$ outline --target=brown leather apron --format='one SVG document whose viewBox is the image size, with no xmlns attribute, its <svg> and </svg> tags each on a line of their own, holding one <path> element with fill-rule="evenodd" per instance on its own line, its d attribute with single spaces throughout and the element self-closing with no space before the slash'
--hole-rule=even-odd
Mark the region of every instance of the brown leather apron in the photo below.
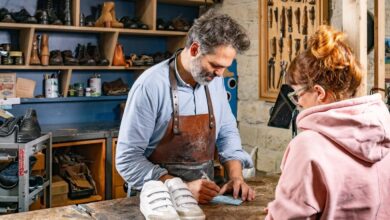
<svg viewBox="0 0 390 220">
<path fill-rule="evenodd" d="M 215 122 L 211 100 L 208 87 L 205 85 L 205 90 L 208 107 L 208 114 L 184 116 L 179 116 L 179 107 L 177 81 L 175 70 L 175 57 L 169 61 L 169 78 L 171 86 L 171 91 L 173 110 L 172 117 L 170 120 L 165 134 L 149 158 L 152 163 L 157 164 L 166 169 L 170 175 L 176 176 L 181 178 L 185 181 L 193 181 L 202 177 L 202 169 L 212 180 L 214 177 L 214 168 L 213 163 L 215 147 Z"/>
</svg>

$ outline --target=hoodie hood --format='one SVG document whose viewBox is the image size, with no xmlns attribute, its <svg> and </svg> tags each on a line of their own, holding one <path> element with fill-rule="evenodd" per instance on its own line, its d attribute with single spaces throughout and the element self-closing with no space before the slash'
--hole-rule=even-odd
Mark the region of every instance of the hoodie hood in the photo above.
<svg viewBox="0 0 390 220">
<path fill-rule="evenodd" d="M 387 107 L 382 100 L 380 93 L 368 96 L 360 97 L 341 101 L 329 104 L 312 107 L 305 110 L 300 113 L 297 118 L 297 125 L 300 130 L 313 130 L 329 138 L 351 154 L 369 163 L 374 163 L 379 161 L 386 156 L 390 149 L 390 115 Z"/>
</svg>

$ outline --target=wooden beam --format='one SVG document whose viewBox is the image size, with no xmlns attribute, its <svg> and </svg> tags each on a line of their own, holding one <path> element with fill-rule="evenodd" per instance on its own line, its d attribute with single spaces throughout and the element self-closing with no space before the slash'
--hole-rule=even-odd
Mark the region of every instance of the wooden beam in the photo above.
<svg viewBox="0 0 390 220">
<path fill-rule="evenodd" d="M 357 59 L 361 64 L 363 73 L 367 73 L 367 10 L 367 0 L 343 0 L 342 11 L 342 18 L 343 30 L 347 35 L 347 42 L 351 47 Z M 367 74 L 363 74 L 362 84 L 360 86 L 358 93 L 359 96 L 366 95 L 367 93 Z"/>
<path fill-rule="evenodd" d="M 374 27 L 375 35 L 374 40 L 375 44 L 374 57 L 375 72 L 374 73 L 374 87 L 381 88 L 385 89 L 385 21 L 386 23 L 385 16 L 385 1 L 381 0 L 375 0 L 374 13 L 375 14 L 374 21 L 375 25 Z M 384 93 L 381 94 L 384 95 Z"/>
</svg>

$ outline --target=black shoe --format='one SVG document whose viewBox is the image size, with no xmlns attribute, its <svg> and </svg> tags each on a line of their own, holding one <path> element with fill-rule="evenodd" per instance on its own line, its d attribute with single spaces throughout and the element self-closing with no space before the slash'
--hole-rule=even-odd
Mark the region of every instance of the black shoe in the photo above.
<svg viewBox="0 0 390 220">
<path fill-rule="evenodd" d="M 12 18 L 11 14 L 6 14 L 0 22 L 13 23 L 15 23 L 15 20 Z"/>
<path fill-rule="evenodd" d="M 108 59 L 103 58 L 100 54 L 99 48 L 97 46 L 93 45 L 90 43 L 88 43 L 87 48 L 88 55 L 93 59 L 95 60 L 96 64 L 96 65 L 101 66 L 108 66 L 109 64 L 109 63 Z"/>
<path fill-rule="evenodd" d="M 31 192 L 35 190 L 37 188 L 43 185 L 44 181 L 44 180 L 42 176 L 30 176 L 29 179 L 29 191 Z"/>
<path fill-rule="evenodd" d="M 1 126 L 0 129 L 0 137 L 6 137 L 10 135 L 16 130 L 17 130 L 18 124 L 18 119 L 16 118 L 9 118 L 8 120 L 7 118 Z"/>
<path fill-rule="evenodd" d="M 33 140 L 40 137 L 41 135 L 41 129 L 37 118 L 37 114 L 35 110 L 33 109 L 28 109 L 26 113 L 22 119 L 20 123 L 19 131 L 17 135 L 17 142 L 20 143 L 25 143 Z"/>
<path fill-rule="evenodd" d="M 30 16 L 31 18 L 31 16 L 27 10 L 23 8 L 22 10 L 21 8 L 21 10 L 17 12 L 11 13 L 12 18 L 17 22 L 20 23 L 25 23 Z"/>
<path fill-rule="evenodd" d="M 12 161 L 7 167 L 0 171 L 0 187 L 4 188 L 5 189 L 11 189 L 15 187 L 18 183 L 19 180 L 18 175 L 18 161 Z M 36 163 L 37 159 L 33 156 L 32 155 L 29 159 L 30 173 L 34 164 Z"/>
<path fill-rule="evenodd" d="M 0 20 L 4 20 L 2 19 L 6 16 L 5 15 L 9 14 L 9 13 L 8 9 L 4 8 L 1 8 L 0 11 Z"/>
</svg>

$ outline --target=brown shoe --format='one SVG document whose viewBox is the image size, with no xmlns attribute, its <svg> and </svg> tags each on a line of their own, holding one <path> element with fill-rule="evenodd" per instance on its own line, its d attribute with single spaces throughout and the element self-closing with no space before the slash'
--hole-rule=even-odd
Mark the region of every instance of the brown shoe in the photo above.
<svg viewBox="0 0 390 220">
<path fill-rule="evenodd" d="M 63 58 L 62 58 L 60 50 L 54 50 L 50 52 L 50 56 L 49 63 L 51 65 L 63 65 Z"/>
<path fill-rule="evenodd" d="M 78 65 L 78 59 L 76 59 L 73 55 L 71 50 L 64 50 L 66 51 L 62 51 L 62 57 L 64 61 L 64 65 L 66 65 L 73 66 Z"/>
<path fill-rule="evenodd" d="M 128 85 L 123 82 L 121 78 L 118 78 L 117 80 L 110 82 L 104 82 L 103 85 L 103 93 L 106 95 L 126 95 L 129 90 Z"/>
</svg>

